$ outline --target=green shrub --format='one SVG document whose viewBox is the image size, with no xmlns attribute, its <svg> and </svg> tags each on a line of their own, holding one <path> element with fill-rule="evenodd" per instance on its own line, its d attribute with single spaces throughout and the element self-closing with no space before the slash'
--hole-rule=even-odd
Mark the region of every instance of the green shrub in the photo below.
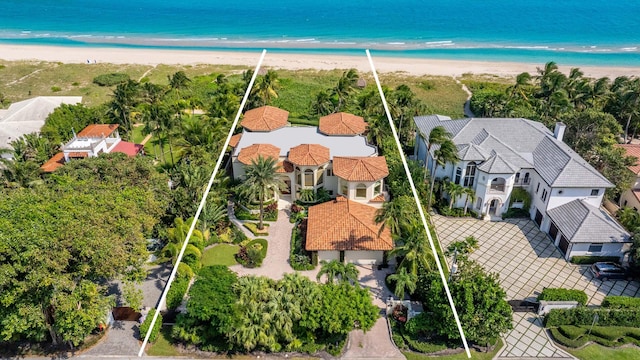
<svg viewBox="0 0 640 360">
<path fill-rule="evenodd" d="M 591 335 L 605 339 L 611 341 L 615 341 L 620 338 L 624 336 L 625 331 L 620 331 L 620 329 L 616 327 L 606 327 L 594 326 L 591 330 Z"/>
<path fill-rule="evenodd" d="M 640 298 L 631 297 L 625 296 L 606 296 L 602 303 L 602 307 L 613 309 L 640 309 Z"/>
<path fill-rule="evenodd" d="M 502 219 L 513 218 L 528 218 L 530 217 L 529 210 L 527 210 L 520 208 L 509 208 L 507 211 L 502 214 Z"/>
<path fill-rule="evenodd" d="M 408 346 L 411 350 L 426 354 L 433 353 L 447 349 L 449 347 L 443 343 L 439 343 L 425 342 L 415 339 L 413 339 L 408 336 L 404 336 L 404 339 Z"/>
<path fill-rule="evenodd" d="M 190 278 L 186 277 L 176 277 L 171 286 L 167 294 L 166 301 L 167 308 L 171 310 L 176 309 L 181 304 L 184 297 L 188 289 Z"/>
<path fill-rule="evenodd" d="M 291 266 L 294 270 L 299 271 L 311 270 L 315 268 L 315 266 L 312 262 L 311 254 L 305 250 L 305 240 L 306 240 L 296 225 L 292 231 L 291 244 L 290 257 L 289 261 Z"/>
<path fill-rule="evenodd" d="M 604 256 L 573 256 L 570 261 L 575 264 L 586 265 L 593 264 L 597 262 L 612 262 L 619 263 L 620 258 L 618 257 Z"/>
<path fill-rule="evenodd" d="M 151 309 L 147 315 L 143 323 L 139 326 L 140 335 L 141 339 L 144 339 L 151 324 L 151 322 L 156 311 L 155 309 Z M 157 339 L 159 332 L 162 326 L 162 316 L 163 315 L 159 314 L 152 330 L 149 338 L 149 342 L 152 343 Z"/>
<path fill-rule="evenodd" d="M 393 334 L 392 337 L 393 341 L 398 348 L 404 350 L 408 349 L 403 337 L 402 336 L 397 334 Z"/>
<path fill-rule="evenodd" d="M 248 238 L 243 231 L 234 225 L 233 225 L 229 228 L 231 229 L 230 238 L 231 242 L 235 244 L 238 244 L 248 239 Z"/>
<path fill-rule="evenodd" d="M 122 73 L 111 73 L 99 75 L 93 78 L 93 83 L 94 83 L 100 86 L 110 86 L 115 85 L 126 82 L 130 79 L 129 75 Z"/>
<path fill-rule="evenodd" d="M 240 250 L 236 256 L 237 261 L 241 264 L 246 267 L 252 268 L 261 266 L 262 262 L 266 256 L 268 244 L 265 239 L 255 239 L 248 242 L 246 246 L 242 246 Z"/>
<path fill-rule="evenodd" d="M 444 206 L 441 206 L 441 207 L 437 209 L 440 214 L 444 216 L 455 217 L 472 217 L 476 218 L 477 217 L 477 213 L 471 209 L 471 206 L 468 207 L 466 214 L 464 212 L 464 208 L 455 208 L 449 209 L 448 205 Z"/>
<path fill-rule="evenodd" d="M 256 223 L 252 223 L 248 222 L 243 224 L 243 226 L 253 233 L 254 236 L 268 236 L 268 225 L 263 223 L 264 227 L 261 231 L 258 227 Z"/>
<path fill-rule="evenodd" d="M 640 309 L 623 309 L 619 310 L 599 309 L 592 309 L 584 307 L 569 309 L 552 309 L 545 317 L 545 326 L 552 327 L 563 325 L 574 325 L 578 326 L 583 325 L 591 325 L 595 314 L 599 315 L 597 325 L 602 326 L 613 326 L 636 327 L 640 327 Z"/>
<path fill-rule="evenodd" d="M 62 90 L 61 88 L 57 86 L 53 86 L 52 88 L 51 86 L 51 91 L 54 92 L 58 92 Z"/>
<path fill-rule="evenodd" d="M 563 325 L 558 327 L 558 329 L 562 334 L 571 339 L 574 340 L 583 335 L 586 333 L 586 329 L 577 326 L 571 325 Z"/>
<path fill-rule="evenodd" d="M 570 289 L 556 288 L 545 288 L 542 292 L 538 297 L 539 302 L 540 300 L 548 301 L 577 301 L 581 305 L 585 305 L 588 299 L 588 298 L 585 292 L 581 290 Z"/>
<path fill-rule="evenodd" d="M 575 340 L 571 339 L 565 336 L 556 328 L 551 328 L 550 330 L 551 334 L 555 341 L 562 345 L 572 348 L 576 348 L 580 347 L 584 345 L 589 341 L 585 337 Z"/>
</svg>

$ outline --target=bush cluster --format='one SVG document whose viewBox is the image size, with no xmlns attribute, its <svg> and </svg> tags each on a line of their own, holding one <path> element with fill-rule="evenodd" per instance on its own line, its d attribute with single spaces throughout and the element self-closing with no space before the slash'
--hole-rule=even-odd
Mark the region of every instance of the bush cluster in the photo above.
<svg viewBox="0 0 640 360">
<path fill-rule="evenodd" d="M 585 305 L 588 299 L 587 295 L 584 291 L 572 289 L 554 288 L 545 288 L 542 292 L 538 297 L 538 301 L 577 301 L 581 305 Z"/>
<path fill-rule="evenodd" d="M 184 297 L 188 289 L 190 278 L 186 276 L 178 276 L 172 284 L 167 294 L 166 301 L 167 308 L 171 310 L 176 309 L 181 304 Z"/>
<path fill-rule="evenodd" d="M 550 329 L 552 335 L 557 342 L 565 346 L 576 348 L 581 347 L 590 341 L 606 346 L 619 346 L 630 343 L 635 344 L 640 344 L 640 329 L 628 327 L 610 326 L 596 326 L 592 327 L 589 325 L 582 326 L 565 325 Z"/>
<path fill-rule="evenodd" d="M 602 303 L 602 307 L 612 309 L 640 309 L 640 298 L 631 297 L 627 296 L 606 296 Z"/>
<path fill-rule="evenodd" d="M 464 208 L 453 208 L 449 209 L 448 205 L 446 206 L 442 206 L 437 209 L 440 214 L 445 216 L 456 217 L 472 217 L 477 218 L 478 216 L 477 212 L 474 211 L 470 208 L 468 208 L 466 214 L 464 212 Z"/>
<path fill-rule="evenodd" d="M 507 211 L 502 214 L 502 219 L 513 218 L 528 218 L 530 217 L 529 210 L 524 209 L 520 208 L 509 208 Z"/>
<path fill-rule="evenodd" d="M 130 79 L 129 75 L 124 73 L 110 73 L 108 74 L 104 74 L 94 77 L 93 82 L 94 83 L 100 86 L 111 86 L 126 82 Z"/>
<path fill-rule="evenodd" d="M 570 261 L 575 264 L 584 265 L 588 265 L 593 264 L 597 262 L 612 262 L 619 263 L 620 258 L 616 256 L 573 256 Z"/>
<path fill-rule="evenodd" d="M 315 268 L 315 266 L 312 262 L 311 254 L 305 250 L 306 235 L 303 231 L 304 227 L 301 227 L 299 223 L 299 225 L 294 227 L 292 231 L 291 241 L 290 260 L 290 264 L 294 270 L 300 271 L 311 270 Z"/>
<path fill-rule="evenodd" d="M 597 324 L 601 326 L 615 326 L 640 327 L 640 309 L 626 309 L 620 310 L 598 309 L 592 309 L 584 307 L 569 309 L 552 309 L 545 317 L 545 326 L 550 327 L 565 325 L 591 325 L 594 319 L 594 315 L 598 314 L 598 319 Z"/>
<path fill-rule="evenodd" d="M 240 250 L 236 256 L 236 260 L 241 264 L 246 267 L 251 268 L 260 267 L 263 261 L 266 256 L 268 244 L 265 239 L 256 239 L 247 243 L 246 246 L 241 246 Z"/>
<path fill-rule="evenodd" d="M 149 328 L 151 324 L 153 317 L 156 311 L 155 309 L 151 309 L 143 322 L 140 326 L 139 329 L 141 339 L 144 339 Z M 159 333 L 162 326 L 162 316 L 163 315 L 159 314 L 152 330 L 149 338 L 149 342 L 153 343 L 157 338 Z"/>
<path fill-rule="evenodd" d="M 258 224 L 254 223 L 246 222 L 248 223 L 243 223 L 243 226 L 253 233 L 254 236 L 268 236 L 268 226 L 267 224 L 263 224 L 264 228 L 262 230 L 258 229 Z"/>
</svg>

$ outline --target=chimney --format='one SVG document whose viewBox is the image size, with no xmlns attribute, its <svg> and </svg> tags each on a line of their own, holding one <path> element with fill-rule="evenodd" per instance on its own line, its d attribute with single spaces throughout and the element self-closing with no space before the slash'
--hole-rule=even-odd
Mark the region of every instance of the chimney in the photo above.
<svg viewBox="0 0 640 360">
<path fill-rule="evenodd" d="M 554 137 L 559 141 L 563 141 L 564 131 L 565 133 L 566 126 L 564 123 L 560 122 L 556 122 L 556 124 L 554 130 Z"/>
</svg>

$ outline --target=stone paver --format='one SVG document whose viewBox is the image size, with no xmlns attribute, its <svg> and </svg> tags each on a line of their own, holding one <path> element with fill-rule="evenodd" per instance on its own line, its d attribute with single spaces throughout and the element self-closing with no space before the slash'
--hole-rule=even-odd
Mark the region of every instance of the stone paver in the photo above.
<svg viewBox="0 0 640 360">
<path fill-rule="evenodd" d="M 355 330 L 350 333 L 346 350 L 341 359 L 405 359 L 404 355 L 396 348 L 394 347 L 389 339 L 389 332 L 387 326 L 387 319 L 381 316 L 377 321 L 373 328 L 366 333 L 361 330 Z"/>
<path fill-rule="evenodd" d="M 500 273 L 499 280 L 506 292 L 508 299 L 524 299 L 535 300 L 544 287 L 560 287 L 584 290 L 588 297 L 588 304 L 599 305 L 606 295 L 623 295 L 636 296 L 640 295 L 638 282 L 630 281 L 602 281 L 594 279 L 587 266 L 574 265 L 565 261 L 560 252 L 551 241 L 547 234 L 541 232 L 534 222 L 524 219 L 512 219 L 505 221 L 493 222 L 471 219 L 452 219 L 435 215 L 433 219 L 441 245 L 445 248 L 451 243 L 473 235 L 478 240 L 479 248 L 469 257 L 479 262 L 487 271 Z M 504 336 L 506 345 L 496 358 L 512 359 L 517 358 L 572 358 L 572 356 L 560 350 L 550 341 L 537 317 L 529 313 L 514 313 L 514 329 Z"/>
<path fill-rule="evenodd" d="M 87 351 L 78 357 L 85 357 L 92 358 L 96 356 L 113 356 L 117 355 L 122 356 L 136 356 L 140 348 L 140 344 L 137 339 L 139 332 L 139 323 L 132 321 L 115 321 L 98 344 Z"/>
</svg>

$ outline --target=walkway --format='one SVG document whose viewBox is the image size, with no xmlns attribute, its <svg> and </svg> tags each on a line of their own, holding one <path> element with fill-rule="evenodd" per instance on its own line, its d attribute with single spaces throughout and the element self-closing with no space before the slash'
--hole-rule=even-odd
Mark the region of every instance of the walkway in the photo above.
<svg viewBox="0 0 640 360">
<path fill-rule="evenodd" d="M 453 77 L 457 84 L 461 85 L 462 90 L 468 95 L 466 100 L 464 104 L 464 116 L 470 118 L 471 118 L 475 117 L 474 113 L 471 110 L 470 105 L 470 101 L 472 97 L 472 93 L 465 84 L 461 83 L 456 77 Z"/>
<path fill-rule="evenodd" d="M 524 299 L 535 300 L 544 287 L 559 288 L 568 288 L 584 290 L 588 297 L 588 304 L 599 305 L 606 295 L 617 295 L 636 296 L 640 295 L 640 285 L 634 281 L 600 281 L 593 278 L 587 266 L 578 266 L 565 261 L 562 255 L 545 233 L 541 232 L 534 222 L 527 219 L 512 219 L 497 222 L 472 219 L 453 219 L 435 215 L 433 218 L 441 244 L 445 248 L 451 243 L 473 235 L 478 241 L 479 249 L 472 253 L 470 258 L 479 262 L 487 271 L 500 274 L 499 280 L 506 292 L 508 299 Z M 506 346 L 497 356 L 502 359 L 542 358 L 572 358 L 572 356 L 558 349 L 549 339 L 538 318 L 531 313 L 514 313 L 514 329 L 504 336 Z"/>
<path fill-rule="evenodd" d="M 127 356 L 135 356 L 138 352 L 141 346 L 138 340 L 139 330 L 139 324 L 134 321 L 115 321 L 107 331 L 106 335 L 102 338 L 100 342 L 78 357 L 84 357 L 93 358 L 97 356 L 111 356 L 116 355 Z"/>
</svg>

